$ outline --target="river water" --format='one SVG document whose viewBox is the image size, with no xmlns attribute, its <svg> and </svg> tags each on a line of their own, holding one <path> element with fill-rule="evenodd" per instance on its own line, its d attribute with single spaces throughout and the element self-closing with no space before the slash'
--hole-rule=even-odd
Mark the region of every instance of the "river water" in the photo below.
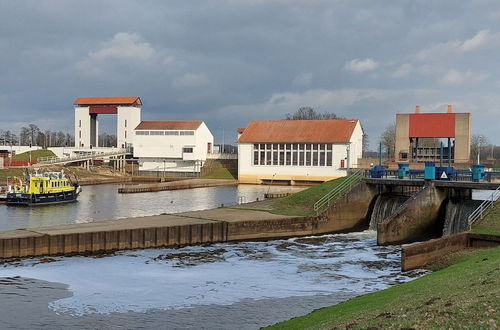
<svg viewBox="0 0 500 330">
<path fill-rule="evenodd" d="M 221 187 L 211 187 L 181 190 L 131 194 L 117 194 L 118 185 L 95 185 L 93 186 L 84 186 L 77 203 L 31 207 L 16 207 L 0 205 L 0 231 L 22 228 L 32 228 L 62 224 L 112 220 L 123 218 L 156 215 L 163 213 L 175 213 L 214 208 L 218 207 L 222 204 L 229 205 L 254 201 L 258 198 L 262 200 L 267 192 L 277 193 L 282 192 L 297 192 L 305 187 L 283 186 L 245 185 Z"/>
<path fill-rule="evenodd" d="M 420 276 L 419 272 L 401 273 L 400 268 L 400 246 L 377 246 L 375 231 L 366 231 L 358 233 L 340 234 L 254 242 L 222 243 L 209 246 L 195 246 L 176 249 L 157 249 L 126 251 L 99 257 L 70 257 L 36 258 L 6 263 L 0 267 L 0 303 L 3 327 L 34 329 L 48 326 L 53 329 L 117 328 L 122 329 L 255 329 L 310 312 L 316 309 L 340 302 L 361 294 L 381 289 Z"/>
</svg>

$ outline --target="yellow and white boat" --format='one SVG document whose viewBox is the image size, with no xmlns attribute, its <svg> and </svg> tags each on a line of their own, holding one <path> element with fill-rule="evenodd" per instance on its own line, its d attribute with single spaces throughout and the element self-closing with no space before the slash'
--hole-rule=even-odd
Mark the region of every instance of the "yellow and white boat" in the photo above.
<svg viewBox="0 0 500 330">
<path fill-rule="evenodd" d="M 40 174 L 36 173 L 31 175 L 25 180 L 15 177 L 13 183 L 9 184 L 6 196 L 6 205 L 21 205 L 30 206 L 65 203 L 77 201 L 78 195 L 82 191 L 78 183 L 73 183 L 69 178 L 65 176 L 64 171 L 59 172 L 47 172 Z"/>
</svg>

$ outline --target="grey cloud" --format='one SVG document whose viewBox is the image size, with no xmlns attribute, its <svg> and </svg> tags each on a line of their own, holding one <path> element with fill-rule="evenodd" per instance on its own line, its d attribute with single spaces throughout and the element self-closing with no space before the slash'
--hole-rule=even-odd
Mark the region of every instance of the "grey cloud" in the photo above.
<svg viewBox="0 0 500 330">
<path fill-rule="evenodd" d="M 498 120 L 500 99 L 497 95 L 498 83 L 495 79 L 500 73 L 494 50 L 498 47 L 500 32 L 495 14 L 500 12 L 500 5 L 496 1 L 484 0 L 474 2 L 438 1 L 404 1 L 388 4 L 368 0 L 355 2 L 318 0 L 268 1 L 253 0 L 177 1 L 164 2 L 131 0 L 89 1 L 16 1 L 0 0 L 3 16 L 0 32 L 0 112 L 3 118 L 0 128 L 31 122 L 41 123 L 51 129 L 72 129 L 72 101 L 79 96 L 136 95 L 143 97 L 143 119 L 204 119 L 219 139 L 222 126 L 228 132 L 245 125 L 251 119 L 268 118 L 278 119 L 304 105 L 315 106 L 318 110 L 336 112 L 342 116 L 360 118 L 372 141 L 376 141 L 382 129 L 395 118 L 395 113 L 412 111 L 416 103 L 425 110 L 446 111 L 437 105 L 453 103 L 457 111 L 473 112 L 474 131 L 487 134 L 491 141 L 500 144 L 500 139 L 493 124 Z M 356 60 L 349 66 L 357 72 L 346 70 L 346 64 Z"/>
</svg>

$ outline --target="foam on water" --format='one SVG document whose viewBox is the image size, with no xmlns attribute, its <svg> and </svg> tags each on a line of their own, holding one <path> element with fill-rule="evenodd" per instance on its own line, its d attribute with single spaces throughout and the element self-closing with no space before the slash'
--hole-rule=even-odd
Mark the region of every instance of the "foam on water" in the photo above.
<svg viewBox="0 0 500 330">
<path fill-rule="evenodd" d="M 278 298 L 346 293 L 360 294 L 384 288 L 395 283 L 410 280 L 414 275 L 401 273 L 399 268 L 400 248 L 396 246 L 382 247 L 376 245 L 375 232 L 368 231 L 360 233 L 329 235 L 262 242 L 247 242 L 188 247 L 177 249 L 156 249 L 121 252 L 115 255 L 99 258 L 77 257 L 61 257 L 50 263 L 40 263 L 39 259 L 26 260 L 19 265 L 7 265 L 0 269 L 0 277 L 18 276 L 68 284 L 73 296 L 55 301 L 50 306 L 55 312 L 76 315 L 132 311 L 143 312 L 153 309 L 176 309 L 200 305 L 228 305 L 246 299 Z"/>
</svg>

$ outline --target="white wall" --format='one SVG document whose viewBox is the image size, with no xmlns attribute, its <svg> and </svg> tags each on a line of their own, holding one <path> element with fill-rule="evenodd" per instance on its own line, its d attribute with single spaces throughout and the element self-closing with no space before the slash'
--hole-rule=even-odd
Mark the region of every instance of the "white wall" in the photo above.
<svg viewBox="0 0 500 330">
<path fill-rule="evenodd" d="M 79 147 L 83 145 L 85 147 L 89 147 L 91 143 L 90 142 L 90 126 L 91 126 L 90 122 L 89 107 L 75 107 L 75 134 L 74 132 L 75 140 L 75 147 Z"/>
<path fill-rule="evenodd" d="M 140 170 L 149 171 L 163 171 L 164 166 L 167 167 L 166 171 L 199 172 L 201 165 L 207 158 L 208 146 L 210 142 L 213 148 L 213 136 L 204 122 L 194 131 L 194 135 L 137 135 L 136 132 L 141 130 L 134 131 L 134 157 L 139 158 Z M 193 148 L 193 153 L 184 153 L 182 148 Z M 164 131 L 162 130 L 149 130 L 152 131 Z"/>
<path fill-rule="evenodd" d="M 356 125 L 350 140 L 351 143 L 350 148 L 350 167 L 355 168 L 358 166 L 358 159 L 362 158 L 363 140 L 363 131 L 360 122 L 358 121 L 357 125 Z"/>
<path fill-rule="evenodd" d="M 42 149 L 42 147 L 40 146 L 31 146 L 33 147 L 25 146 L 16 146 L 12 145 L 14 146 L 1 146 L 0 149 L 5 149 L 10 151 L 8 152 L 15 152 L 15 154 L 18 154 L 30 151 Z"/>
<path fill-rule="evenodd" d="M 137 107 L 118 107 L 117 122 L 117 147 L 121 148 L 125 148 L 129 144 L 133 144 L 135 136 L 134 135 L 134 129 L 138 126 L 141 121 L 141 108 Z"/>
<path fill-rule="evenodd" d="M 134 157 L 145 158 L 165 158 L 191 160 L 206 160 L 207 154 L 207 147 L 208 143 L 213 143 L 213 136 L 206 125 L 203 122 L 194 133 L 194 135 L 139 135 L 135 134 L 134 141 Z M 193 153 L 185 154 L 183 152 L 183 147 L 189 147 L 193 148 Z"/>
</svg>

